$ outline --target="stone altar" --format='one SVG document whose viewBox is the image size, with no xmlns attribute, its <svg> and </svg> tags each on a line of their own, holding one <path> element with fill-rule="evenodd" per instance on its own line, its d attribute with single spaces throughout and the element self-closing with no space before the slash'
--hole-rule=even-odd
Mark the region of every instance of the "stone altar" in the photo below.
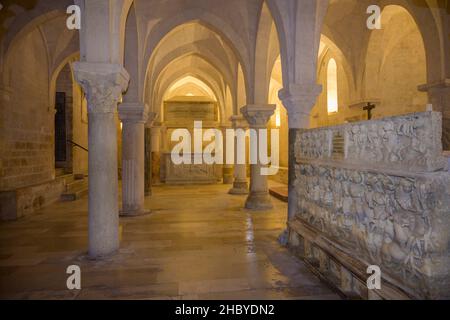
<svg viewBox="0 0 450 320">
<path fill-rule="evenodd" d="M 443 156 L 441 141 L 441 114 L 434 112 L 426 112 L 402 116 L 309 130 L 296 129 L 294 187 L 297 194 L 296 215 L 289 222 L 289 245 L 322 277 L 346 295 L 378 299 L 407 298 L 433 299 L 450 297 L 450 176 L 447 158 Z M 378 265 L 382 272 L 382 290 L 368 290 L 366 284 L 367 275 L 366 268 L 370 265 Z"/>
</svg>

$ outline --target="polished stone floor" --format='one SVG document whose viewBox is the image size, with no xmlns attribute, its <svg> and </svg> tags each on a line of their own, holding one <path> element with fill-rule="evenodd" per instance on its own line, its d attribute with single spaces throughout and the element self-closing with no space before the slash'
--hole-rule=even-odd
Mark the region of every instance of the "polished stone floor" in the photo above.
<svg viewBox="0 0 450 320">
<path fill-rule="evenodd" d="M 33 215 L 14 222 L 0 223 L 0 298 L 5 299 L 234 299 L 336 299 L 340 298 L 309 272 L 305 265 L 277 244 L 277 238 L 285 225 L 287 204 L 273 198 L 275 208 L 269 212 L 251 212 L 242 208 L 246 196 L 230 196 L 226 192 L 230 186 L 215 185 L 211 186 L 163 186 L 153 188 L 153 196 L 146 199 L 147 206 L 152 209 L 152 213 L 143 217 L 120 219 L 121 248 L 118 254 L 104 261 L 90 261 L 85 256 L 87 245 L 87 198 L 73 202 L 57 203 Z M 81 290 L 72 291 L 66 290 L 66 268 L 73 264 L 81 266 Z"/>
</svg>

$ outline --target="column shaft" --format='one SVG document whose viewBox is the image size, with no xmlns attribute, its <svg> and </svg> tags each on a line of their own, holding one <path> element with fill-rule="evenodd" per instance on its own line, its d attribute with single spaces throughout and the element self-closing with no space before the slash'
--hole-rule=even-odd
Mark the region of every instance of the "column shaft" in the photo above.
<svg viewBox="0 0 450 320">
<path fill-rule="evenodd" d="M 89 177 L 88 186 L 88 194 L 89 200 L 88 204 L 89 218 L 89 256 L 94 258 L 104 256 L 115 252 L 119 246 L 119 234 L 118 226 L 119 222 L 118 209 L 118 183 L 117 160 L 117 131 L 115 113 L 97 113 L 91 112 L 88 116 L 88 143 L 89 147 L 88 164 Z"/>
<path fill-rule="evenodd" d="M 145 128 L 145 189 L 145 196 L 150 196 L 152 193 L 151 189 L 152 181 L 152 143 L 151 128 Z"/>
<path fill-rule="evenodd" d="M 119 108 L 119 114 L 123 123 L 122 140 L 122 168 L 122 207 L 121 216 L 125 217 L 142 215 L 150 212 L 144 208 L 146 180 L 146 159 L 145 155 L 146 149 L 145 126 L 149 118 L 149 116 L 144 105 L 140 103 L 124 103 Z M 151 114 L 151 121 L 153 121 L 153 114 Z"/>
<path fill-rule="evenodd" d="M 234 172 L 234 176 L 233 187 L 229 190 L 229 194 L 239 195 L 248 194 L 247 170 L 246 163 L 238 163 L 238 152 L 245 152 L 245 150 L 238 150 L 238 145 L 235 140 L 235 157 Z M 249 127 L 242 115 L 232 116 L 230 120 L 231 120 L 233 124 L 233 128 L 236 130 L 240 129 L 245 130 Z"/>
<path fill-rule="evenodd" d="M 144 122 L 124 121 L 122 135 L 122 197 L 122 207 L 121 216 L 132 216 L 144 214 L 144 161 Z"/>
<path fill-rule="evenodd" d="M 262 165 L 258 156 L 257 161 L 253 164 L 250 165 L 251 172 L 250 181 L 250 191 L 245 204 L 246 209 L 259 210 L 269 210 L 273 207 L 268 190 L 267 183 L 267 176 L 261 174 L 261 169 L 265 166 Z M 256 131 L 256 139 L 250 139 L 250 146 L 259 152 L 259 142 L 257 137 L 259 137 L 259 131 L 267 128 L 267 123 L 277 107 L 274 105 L 248 105 L 240 109 L 242 113 L 248 122 L 251 130 Z"/>
<path fill-rule="evenodd" d="M 88 104 L 89 123 L 88 127 L 89 165 L 89 202 L 88 206 L 89 214 L 89 249 L 89 256 L 94 259 L 103 257 L 112 254 L 118 250 L 119 246 L 118 188 L 117 139 L 117 129 L 116 122 L 117 104 L 123 92 L 128 87 L 129 75 L 122 66 L 113 64 L 77 62 L 74 66 L 75 77 L 82 87 L 87 96 Z"/>
</svg>

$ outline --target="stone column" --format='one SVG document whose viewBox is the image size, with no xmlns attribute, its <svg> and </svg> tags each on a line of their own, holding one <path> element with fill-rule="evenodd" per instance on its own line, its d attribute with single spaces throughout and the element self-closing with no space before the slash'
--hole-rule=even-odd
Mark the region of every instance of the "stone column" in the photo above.
<svg viewBox="0 0 450 320">
<path fill-rule="evenodd" d="M 419 90 L 428 93 L 429 102 L 432 104 L 434 111 L 438 111 L 442 113 L 442 142 L 444 150 L 450 150 L 450 79 L 446 79 L 440 82 L 431 84 L 427 84 L 419 86 Z"/>
<path fill-rule="evenodd" d="M 288 193 L 288 221 L 292 219 L 296 214 L 297 202 L 297 195 L 294 184 L 295 180 L 295 142 L 297 129 L 305 129 L 309 128 L 310 117 L 310 113 L 316 102 L 316 100 L 322 89 L 320 85 L 314 83 L 309 85 L 292 86 L 288 89 L 282 89 L 279 93 L 279 97 L 288 112 L 289 138 L 289 144 Z"/>
<path fill-rule="evenodd" d="M 230 129 L 230 127 L 225 125 L 223 125 L 219 128 L 221 128 L 222 134 L 224 138 L 224 162 L 222 168 L 223 184 L 232 184 L 233 182 L 233 165 L 227 164 L 225 160 L 226 158 L 227 151 L 225 141 L 226 133 L 227 129 Z"/>
<path fill-rule="evenodd" d="M 149 121 L 153 120 L 153 114 L 148 115 L 146 109 L 143 104 L 137 103 L 126 103 L 119 106 L 119 115 L 123 124 L 122 135 L 122 210 L 119 215 L 126 217 L 142 215 L 150 212 L 144 209 L 145 187 L 145 124 Z"/>
<path fill-rule="evenodd" d="M 88 134 L 89 158 L 88 162 L 89 168 L 89 202 L 88 206 L 89 216 L 89 256 L 94 259 L 112 254 L 118 250 L 119 246 L 118 182 L 117 146 L 117 130 L 116 123 L 117 103 L 121 98 L 122 92 L 128 87 L 129 76 L 125 69 L 120 65 L 101 63 L 75 62 L 74 67 L 75 78 L 81 85 L 87 97 L 88 105 Z"/>
<path fill-rule="evenodd" d="M 250 192 L 244 208 L 256 210 L 267 210 L 273 208 L 268 189 L 267 176 L 261 174 L 261 169 L 266 166 L 261 164 L 258 157 L 256 163 L 250 165 L 251 172 L 250 183 Z M 274 113 L 276 106 L 274 105 L 248 105 L 241 108 L 241 112 L 249 124 L 251 131 L 253 128 L 259 138 L 259 130 L 263 129 L 267 129 L 267 122 Z M 259 139 L 254 140 L 250 139 L 250 145 L 257 143 Z M 258 144 L 254 150 L 258 150 L 259 155 L 259 146 Z"/>
<path fill-rule="evenodd" d="M 145 180 L 144 185 L 145 183 L 144 190 L 145 196 L 151 196 L 152 192 L 151 190 L 152 180 L 152 160 L 151 156 L 152 140 L 151 128 L 149 127 L 145 127 L 145 165 L 144 169 L 145 173 Z"/>
<path fill-rule="evenodd" d="M 237 163 L 237 158 L 238 152 L 242 152 L 244 150 L 238 151 L 238 146 L 235 142 L 235 155 L 234 176 L 233 187 L 229 190 L 229 194 L 237 195 L 241 195 L 248 194 L 248 190 L 247 173 L 246 164 L 241 164 Z M 233 127 L 236 130 L 244 130 L 244 131 L 248 129 L 248 123 L 242 115 L 231 116 L 230 120 L 232 121 Z"/>
<path fill-rule="evenodd" d="M 161 183 L 160 179 L 160 175 L 161 143 L 161 130 L 160 123 L 158 123 L 151 128 L 151 170 L 152 180 L 156 185 Z"/>
</svg>

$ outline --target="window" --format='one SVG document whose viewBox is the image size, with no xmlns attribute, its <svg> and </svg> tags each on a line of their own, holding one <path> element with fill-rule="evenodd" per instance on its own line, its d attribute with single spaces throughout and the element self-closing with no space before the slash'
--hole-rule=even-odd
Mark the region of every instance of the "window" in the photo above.
<svg viewBox="0 0 450 320">
<path fill-rule="evenodd" d="M 337 72 L 337 65 L 335 60 L 334 59 L 330 59 L 328 63 L 327 72 L 327 105 L 328 113 L 336 113 L 338 110 L 338 105 Z"/>
</svg>

